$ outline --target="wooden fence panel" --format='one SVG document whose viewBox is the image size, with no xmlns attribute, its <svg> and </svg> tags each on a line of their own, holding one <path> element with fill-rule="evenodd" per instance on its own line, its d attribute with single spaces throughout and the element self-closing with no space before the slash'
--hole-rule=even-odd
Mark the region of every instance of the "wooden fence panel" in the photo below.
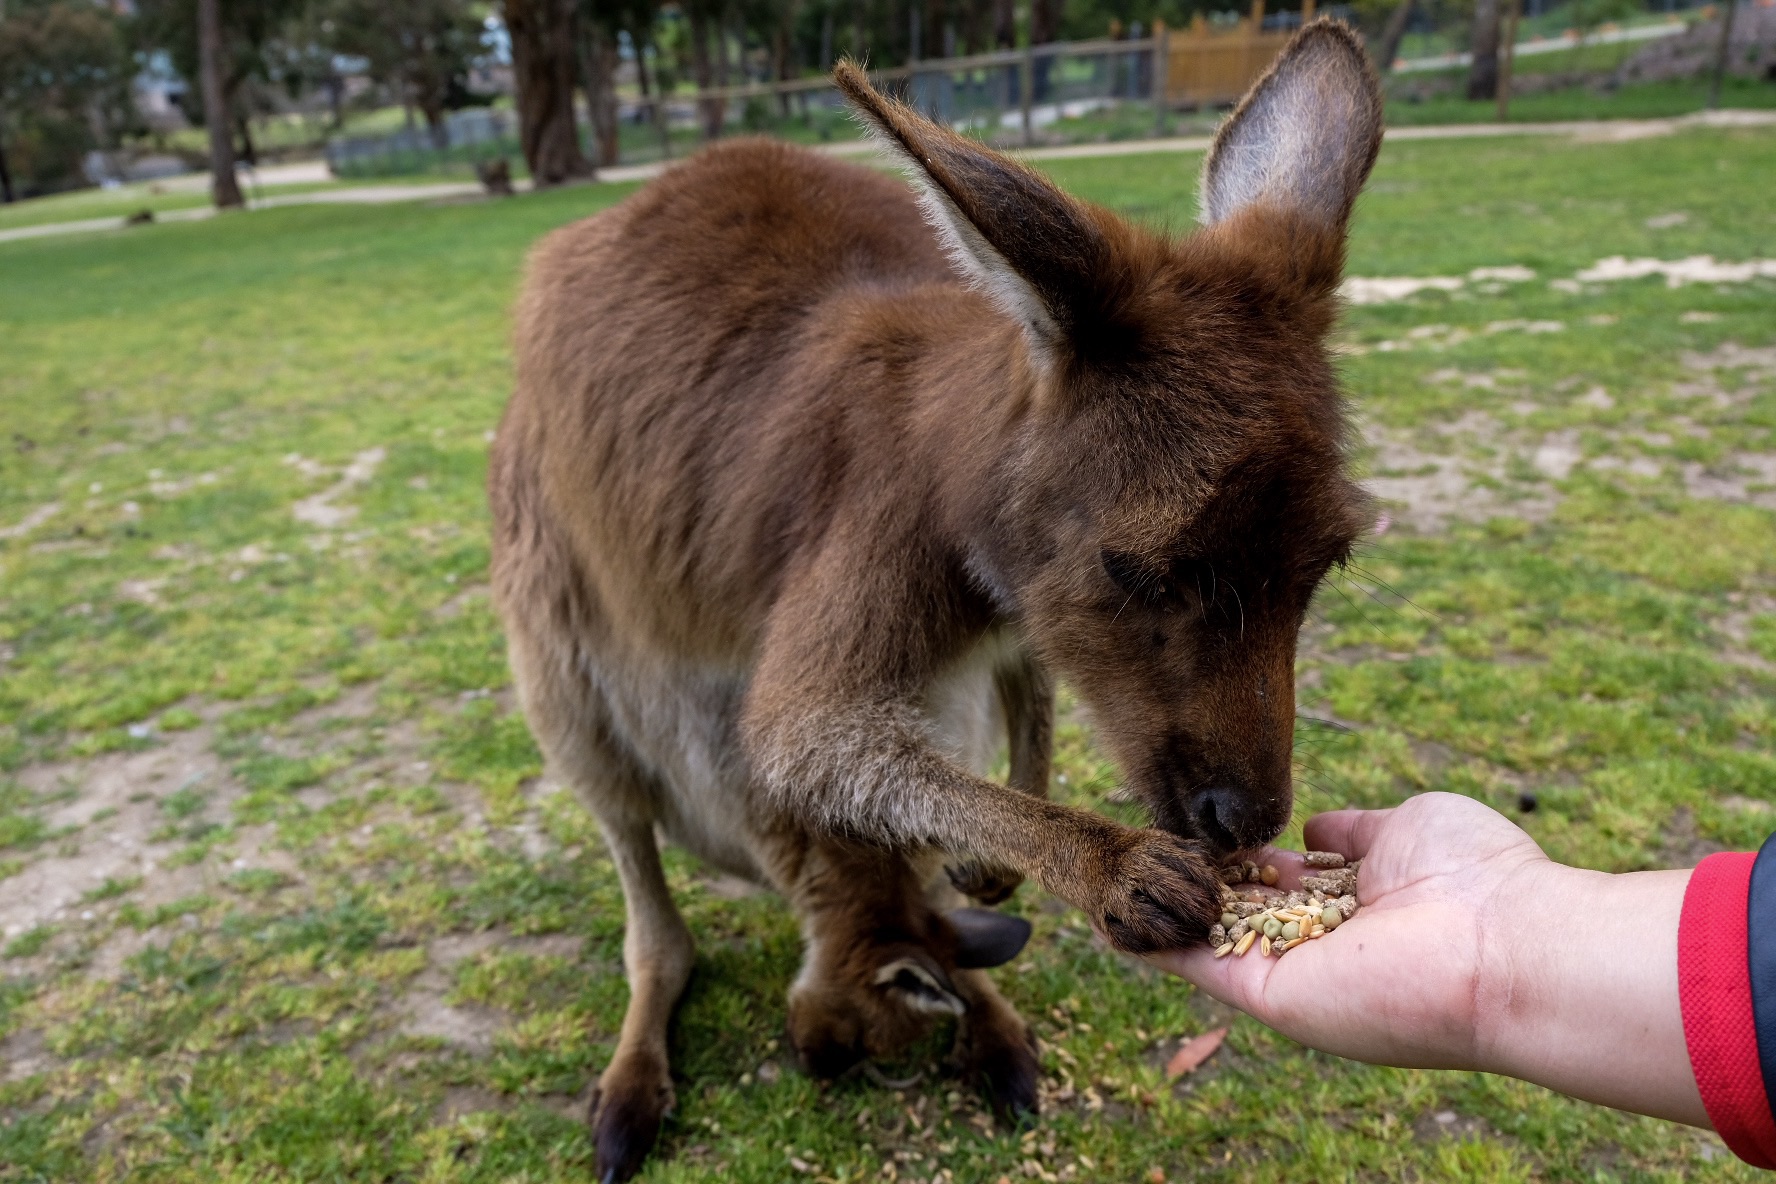
<svg viewBox="0 0 1776 1184">
<path fill-rule="evenodd" d="M 1170 31 L 1167 35 L 1166 101 L 1169 106 L 1199 106 L 1236 101 L 1269 66 L 1293 34 L 1293 30 L 1263 30 L 1264 0 L 1254 0 L 1250 13 L 1227 31 L 1213 30 L 1200 12 L 1187 30 Z M 1303 22 L 1313 19 L 1314 0 L 1307 0 L 1302 13 Z"/>
</svg>

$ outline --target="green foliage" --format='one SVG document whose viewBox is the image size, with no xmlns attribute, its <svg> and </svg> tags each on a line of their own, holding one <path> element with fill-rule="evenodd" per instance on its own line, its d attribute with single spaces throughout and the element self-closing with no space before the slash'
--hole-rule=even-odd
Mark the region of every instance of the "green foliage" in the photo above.
<svg viewBox="0 0 1776 1184">
<path fill-rule="evenodd" d="M 15 2 L 0 8 L 0 144 L 19 195 L 50 193 L 85 184 L 81 158 L 90 150 L 109 146 L 133 122 L 129 86 L 135 72 L 114 14 L 108 7 L 65 0 Z"/>
<path fill-rule="evenodd" d="M 436 128 L 452 98 L 465 93 L 471 61 L 483 52 L 481 10 L 467 0 L 318 0 L 324 37 L 331 50 L 364 59 L 370 78 L 408 97 L 432 125 Z"/>
<path fill-rule="evenodd" d="M 48 925 L 38 925 L 20 934 L 7 943 L 0 953 L 7 958 L 29 958 L 40 952 L 56 934 L 56 928 Z"/>
</svg>

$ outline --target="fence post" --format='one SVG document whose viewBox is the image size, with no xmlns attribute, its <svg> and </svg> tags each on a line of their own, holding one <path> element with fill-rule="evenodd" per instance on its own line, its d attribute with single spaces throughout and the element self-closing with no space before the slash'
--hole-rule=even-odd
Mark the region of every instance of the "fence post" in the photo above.
<svg viewBox="0 0 1776 1184">
<path fill-rule="evenodd" d="M 1035 44 L 1026 44 L 1021 65 L 1020 90 L 1021 119 L 1023 144 L 1027 147 L 1034 145 L 1033 113 L 1032 109 L 1035 74 Z"/>
<path fill-rule="evenodd" d="M 1153 23 L 1154 57 L 1151 71 L 1152 79 L 1152 96 L 1155 109 L 1155 120 L 1154 135 L 1163 137 L 1168 130 L 1167 121 L 1169 81 L 1169 34 L 1164 22 L 1156 19 Z"/>
</svg>

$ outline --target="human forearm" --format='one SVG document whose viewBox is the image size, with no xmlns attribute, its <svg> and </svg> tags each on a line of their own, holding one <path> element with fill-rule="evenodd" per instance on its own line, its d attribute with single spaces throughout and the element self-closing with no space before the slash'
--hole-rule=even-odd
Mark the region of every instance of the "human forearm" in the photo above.
<svg viewBox="0 0 1776 1184">
<path fill-rule="evenodd" d="M 1710 1124 L 1690 1069 L 1678 989 L 1678 928 L 1689 872 L 1679 871 L 1609 875 L 1544 862 L 1499 896 L 1497 918 L 1487 927 L 1497 948 L 1487 951 L 1476 1001 L 1478 1068 L 1507 1074 L 1594 1102 L 1706 1127 Z"/>
</svg>

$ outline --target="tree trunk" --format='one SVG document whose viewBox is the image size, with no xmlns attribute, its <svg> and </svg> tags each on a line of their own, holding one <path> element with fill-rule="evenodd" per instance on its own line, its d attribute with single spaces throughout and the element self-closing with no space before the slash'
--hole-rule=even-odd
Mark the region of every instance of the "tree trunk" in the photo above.
<svg viewBox="0 0 1776 1184">
<path fill-rule="evenodd" d="M 1471 61 L 1465 96 L 1471 100 L 1495 99 L 1497 90 L 1501 10 L 1500 0 L 1476 0 L 1471 39 Z"/>
<path fill-rule="evenodd" d="M 1401 0 L 1390 15 L 1379 40 L 1376 63 L 1382 72 L 1391 71 L 1399 55 L 1400 46 L 1410 23 L 1416 0 Z"/>
<path fill-rule="evenodd" d="M 589 115 L 598 152 L 598 164 L 602 167 L 614 167 L 618 162 L 620 151 L 618 116 L 619 108 L 614 79 L 619 57 L 614 38 L 597 22 L 589 21 L 582 43 L 582 73 Z"/>
<path fill-rule="evenodd" d="M 1016 16 L 1015 0 L 993 0 L 993 29 L 994 43 L 1001 49 L 1015 48 L 1017 41 Z"/>
<path fill-rule="evenodd" d="M 253 139 L 249 116 L 243 115 L 238 118 L 238 128 L 240 136 L 240 147 L 237 154 L 237 158 L 255 170 L 258 163 L 256 145 Z"/>
<path fill-rule="evenodd" d="M 1707 104 L 1707 110 L 1718 110 L 1723 81 L 1729 59 L 1734 19 L 1737 5 L 1736 0 L 1723 0 L 1720 17 L 1722 23 L 1711 73 Z"/>
<path fill-rule="evenodd" d="M 213 202 L 218 209 L 239 208 L 245 205 L 235 174 L 235 159 L 231 123 L 223 85 L 220 9 L 220 0 L 197 0 L 198 33 L 201 88 L 210 145 Z"/>
<path fill-rule="evenodd" d="M 441 101 L 429 96 L 421 102 L 421 112 L 427 125 L 429 138 L 435 151 L 443 152 L 449 148 L 449 137 L 445 119 L 446 113 Z"/>
<path fill-rule="evenodd" d="M 649 110 L 649 116 L 655 127 L 660 140 L 663 158 L 671 159 L 670 133 L 668 124 L 667 97 L 663 82 L 655 71 L 655 91 Z M 631 33 L 636 49 L 638 72 L 644 100 L 648 99 L 649 73 L 647 66 L 647 50 L 652 47 L 651 38 Z"/>
<path fill-rule="evenodd" d="M 505 21 L 511 40 L 521 148 L 532 175 L 533 186 L 539 188 L 593 175 L 594 169 L 581 152 L 573 103 L 575 64 L 572 6 L 564 0 L 504 0 Z"/>
<path fill-rule="evenodd" d="M 1034 46 L 1054 42 L 1058 38 L 1061 13 L 1060 0 L 1031 0 L 1029 43 Z M 1049 95 L 1049 76 L 1055 60 L 1053 56 L 1043 56 L 1035 59 L 1033 66 L 1033 97 L 1035 101 L 1044 101 Z"/>
<path fill-rule="evenodd" d="M 796 74 L 796 48 L 794 36 L 795 27 L 801 5 L 800 0 L 779 0 L 779 19 L 773 44 L 773 67 L 776 80 L 782 82 L 790 81 Z M 779 94 L 782 115 L 786 118 L 791 114 L 790 97 L 787 91 Z"/>
<path fill-rule="evenodd" d="M 991 0 L 961 0 L 961 22 L 960 29 L 961 51 L 965 56 L 985 52 L 990 46 L 990 32 L 994 7 Z"/>
<path fill-rule="evenodd" d="M 947 9 L 946 0 L 925 0 L 925 9 L 922 21 L 923 42 L 919 55 L 923 60 L 946 57 L 945 32 Z"/>
<path fill-rule="evenodd" d="M 5 153 L 3 140 L 0 140 L 0 202 L 9 204 L 17 201 Z"/>
<path fill-rule="evenodd" d="M 687 5 L 690 43 L 694 80 L 700 92 L 707 92 L 715 83 L 710 43 L 712 22 L 701 1 Z M 700 97 L 699 106 L 702 134 L 705 140 L 714 140 L 720 136 L 725 119 L 725 100 Z M 723 57 L 725 74 L 725 50 Z"/>
</svg>

